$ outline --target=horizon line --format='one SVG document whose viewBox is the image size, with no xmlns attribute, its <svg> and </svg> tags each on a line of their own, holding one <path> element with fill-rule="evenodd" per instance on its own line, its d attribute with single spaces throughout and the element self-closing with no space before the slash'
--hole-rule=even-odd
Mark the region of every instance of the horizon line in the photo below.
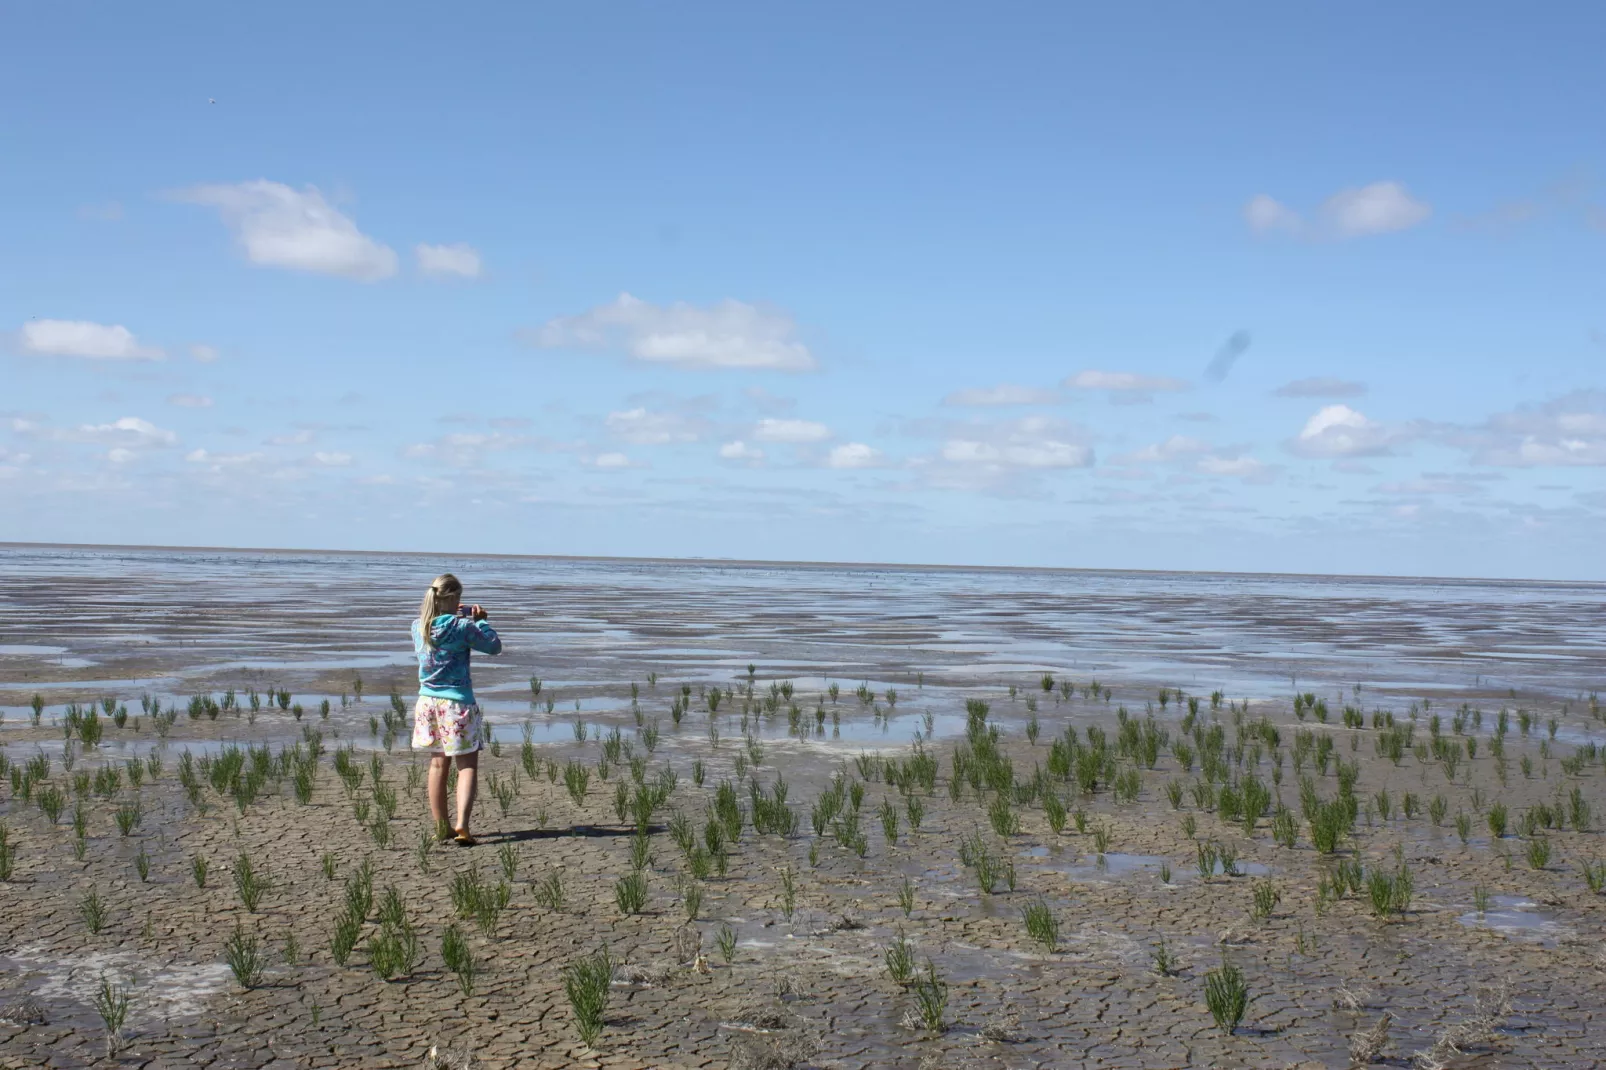
<svg viewBox="0 0 1606 1070">
<path fill-rule="evenodd" d="M 607 563 L 706 565 L 747 568 L 766 567 L 884 569 L 916 571 L 1102 573 L 1141 575 L 1180 575 L 1353 580 L 1422 580 L 1456 583 L 1504 583 L 1530 585 L 1606 586 L 1606 581 L 1599 580 L 1477 576 L 1441 576 L 1371 573 L 1257 572 L 1210 569 L 1121 568 L 1089 566 L 934 564 L 907 562 L 829 561 L 747 558 L 505 553 L 413 550 L 366 550 L 315 548 L 180 545 L 175 544 L 67 543 L 0 540 L 0 549 L 53 549 L 99 551 L 163 551 L 249 554 L 448 557 L 495 560 L 538 560 Z"/>
</svg>

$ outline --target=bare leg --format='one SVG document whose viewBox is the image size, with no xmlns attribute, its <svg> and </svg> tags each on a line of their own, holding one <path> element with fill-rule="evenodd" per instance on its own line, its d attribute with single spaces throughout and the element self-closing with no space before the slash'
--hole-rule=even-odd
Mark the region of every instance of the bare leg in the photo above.
<svg viewBox="0 0 1606 1070">
<path fill-rule="evenodd" d="M 477 783 L 477 768 L 479 751 L 455 756 L 458 771 L 457 792 L 457 831 L 462 834 L 469 830 L 471 812 L 476 795 Z"/>
<path fill-rule="evenodd" d="M 437 828 L 444 824 L 449 826 L 449 816 L 447 808 L 446 783 L 450 760 L 443 754 L 432 754 L 428 772 L 427 790 L 431 813 Z"/>
</svg>

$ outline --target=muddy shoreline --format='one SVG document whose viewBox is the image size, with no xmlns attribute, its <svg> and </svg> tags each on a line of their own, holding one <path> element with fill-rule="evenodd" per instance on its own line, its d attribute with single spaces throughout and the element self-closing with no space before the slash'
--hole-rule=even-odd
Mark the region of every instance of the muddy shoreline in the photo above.
<svg viewBox="0 0 1606 1070">
<path fill-rule="evenodd" d="M 1578 683 L 1599 665 L 1598 605 L 1512 601 L 1487 624 L 1450 624 L 1466 597 L 1412 613 L 1340 592 L 1204 597 L 1138 589 L 1118 611 L 1109 592 L 1083 592 L 1081 620 L 1052 592 L 888 588 L 866 591 L 702 582 L 640 569 L 600 590 L 589 572 L 558 581 L 489 575 L 481 585 L 513 652 L 474 670 L 498 743 L 484 759 L 475 848 L 429 845 L 419 757 L 386 725 L 391 686 L 410 705 L 402 574 L 385 561 L 241 573 L 239 561 L 186 573 L 169 560 L 118 583 L 97 564 L 10 560 L 0 638 L 0 810 L 13 869 L 0 894 L 0 1066 L 421 1066 L 432 1046 L 490 1067 L 1019 1067 L 1349 1066 L 1353 1037 L 1393 1016 L 1375 1065 L 1403 1066 L 1447 1036 L 1462 1038 L 1451 1066 L 1586 1067 L 1606 1058 L 1603 903 L 1582 870 L 1606 859 L 1602 710 Z M 367 860 L 376 902 L 394 886 L 421 955 L 386 980 L 374 941 L 386 932 L 374 905 L 343 965 L 332 947 L 348 886 Z M 561 971 L 603 946 L 615 965 L 600 1037 L 582 1044 Z M 890 975 L 886 956 L 902 937 L 944 987 L 939 1027 L 922 1020 L 918 987 Z M 1205 999 L 1206 977 L 1227 963 L 1241 971 L 1253 999 L 1236 1030 L 1219 1028 Z M 452 888 L 470 875 L 507 886 L 507 902 L 487 924 L 463 914 Z M 1355 812 L 1330 852 L 1318 847 L 1305 780 L 1319 802 L 1352 797 Z M 735 788 L 739 833 L 724 840 L 722 874 L 703 845 L 722 782 Z M 1215 662 L 1253 662 L 1243 632 L 1259 632 L 1317 707 L 1256 663 L 1207 678 Z M 103 975 L 131 999 L 114 1058 L 94 998 Z M 1550 646 L 1579 681 L 1473 654 Z M 447 966 L 441 938 L 455 924 L 480 964 L 471 996 Z M 264 976 L 246 990 L 225 961 L 236 931 L 258 944 Z M 1199 619 L 1232 609 L 1239 638 L 1168 648 Z M 784 779 L 793 830 L 758 829 L 756 811 Z M 1408 873 L 1406 904 L 1377 912 L 1367 880 Z M 68 722 L 68 703 L 127 706 L 122 727 L 99 711 L 89 735 Z M 661 786 L 644 834 L 614 796 Z M 1222 793 L 1266 791 L 1265 812 L 1246 824 Z M 235 881 L 244 857 L 269 883 L 252 910 Z M 234 747 L 261 783 L 208 778 Z M 1066 739 L 1102 761 L 1089 783 L 1062 761 Z M 1321 676 L 1347 645 L 1374 674 Z M 18 614 L 49 606 L 59 632 L 21 629 Z M 1051 949 L 1025 923 L 1038 905 L 1058 924 Z M 639 873 L 646 902 L 626 912 L 618 887 Z M 47 774 L 24 789 L 8 772 L 32 761 Z M 1453 666 L 1496 660 L 1486 682 Z M 1097 637 L 1111 614 L 1144 623 Z M 1350 865 L 1366 877 L 1333 893 Z M 995 872 L 985 893 L 977 849 Z"/>
</svg>

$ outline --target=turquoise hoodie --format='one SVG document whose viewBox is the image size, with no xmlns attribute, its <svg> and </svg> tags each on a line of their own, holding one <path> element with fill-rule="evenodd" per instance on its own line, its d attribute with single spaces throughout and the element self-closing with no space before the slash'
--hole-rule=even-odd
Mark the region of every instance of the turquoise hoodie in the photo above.
<svg viewBox="0 0 1606 1070">
<path fill-rule="evenodd" d="M 431 627 L 433 648 L 424 644 L 419 620 L 412 623 L 412 635 L 419 666 L 419 696 L 447 699 L 465 704 L 475 703 L 470 672 L 470 651 L 494 655 L 502 653 L 501 639 L 486 621 L 475 621 L 467 617 L 442 614 L 434 618 Z"/>
</svg>

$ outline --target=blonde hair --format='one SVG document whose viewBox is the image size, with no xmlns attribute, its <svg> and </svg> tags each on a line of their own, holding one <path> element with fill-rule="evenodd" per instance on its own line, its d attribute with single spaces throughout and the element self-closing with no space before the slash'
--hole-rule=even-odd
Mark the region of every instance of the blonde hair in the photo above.
<svg viewBox="0 0 1606 1070">
<path fill-rule="evenodd" d="M 454 611 L 460 601 L 463 589 L 460 581 L 450 573 L 438 576 L 426 591 L 420 608 L 419 621 L 423 642 L 426 647 L 433 647 L 432 628 L 432 621 L 444 612 L 442 606 L 451 605 Z"/>
</svg>

